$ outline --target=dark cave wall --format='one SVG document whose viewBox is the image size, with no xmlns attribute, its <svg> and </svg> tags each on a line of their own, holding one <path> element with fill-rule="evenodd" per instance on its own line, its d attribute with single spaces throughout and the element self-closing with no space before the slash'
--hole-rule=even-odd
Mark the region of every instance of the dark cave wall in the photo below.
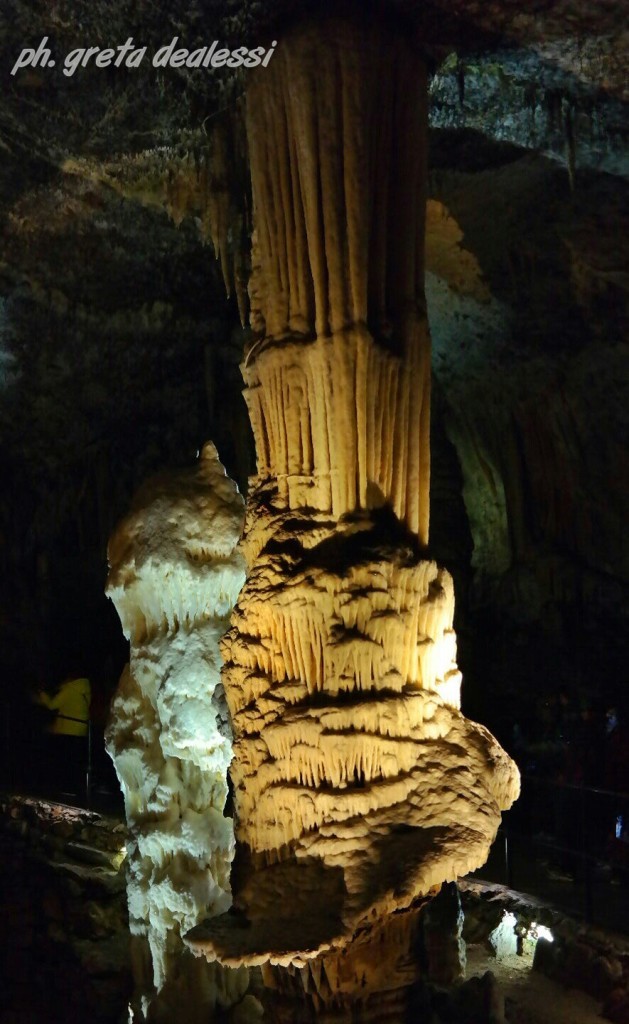
<svg viewBox="0 0 629 1024">
<path fill-rule="evenodd" d="M 105 1024 L 126 1019 L 132 984 L 124 858 L 126 828 L 118 820 L 39 801 L 4 797 L 0 801 L 0 891 L 4 925 L 0 942 L 4 966 L 1 1018 L 3 1024 L 43 1022 L 50 1024 L 79 1024 L 87 1019 Z"/>
<path fill-rule="evenodd" d="M 441 426 L 456 452 L 461 475 L 461 493 L 473 542 L 468 592 L 459 590 L 461 661 L 473 710 L 503 737 L 509 721 L 526 713 L 526 704 L 562 687 L 584 702 L 626 702 L 622 680 L 627 654 L 627 621 L 629 617 L 629 554 L 625 526 L 629 509 L 627 450 L 627 252 L 616 226 L 627 221 L 627 194 L 623 184 L 605 175 L 578 174 L 574 193 L 570 191 L 566 171 L 545 159 L 511 149 L 491 150 L 479 138 L 468 171 L 469 137 L 463 138 L 457 161 L 451 134 L 445 140 L 433 132 L 434 170 L 430 196 L 440 208 L 428 240 L 429 303 Z M 442 140 L 456 171 L 442 168 Z M 432 501 L 433 531 L 445 512 Z M 462 235 L 455 244 L 454 220 Z"/>
<path fill-rule="evenodd" d="M 176 228 L 166 213 L 147 212 L 137 201 L 120 198 L 108 186 L 85 184 L 73 175 L 59 175 L 53 199 L 39 188 L 24 195 L 3 222 L 0 273 L 4 295 L 2 325 L 3 372 L 0 387 L 1 470 L 7 485 L 0 496 L 0 620 L 3 674 L 20 685 L 5 688 L 5 699 L 17 700 L 16 689 L 53 685 L 68 672 L 87 674 L 110 695 L 127 654 L 117 620 L 103 593 L 108 537 L 141 480 L 161 467 L 191 462 L 207 437 L 215 438 L 230 472 L 244 487 L 251 465 L 249 430 L 237 363 L 244 343 L 235 305 L 227 302 L 210 250 L 200 242 L 194 224 Z"/>
</svg>

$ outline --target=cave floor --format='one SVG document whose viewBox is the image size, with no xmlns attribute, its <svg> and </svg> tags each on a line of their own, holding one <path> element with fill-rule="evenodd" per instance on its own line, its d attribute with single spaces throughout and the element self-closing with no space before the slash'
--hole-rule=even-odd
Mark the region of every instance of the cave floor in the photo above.
<svg viewBox="0 0 629 1024">
<path fill-rule="evenodd" d="M 505 998 L 505 1018 L 508 1024 L 601 1024 L 601 1003 L 581 991 L 564 987 L 532 968 L 532 953 L 495 958 L 484 945 L 467 944 L 467 977 L 480 976 L 491 970 Z M 62 840 L 70 842 L 71 850 L 62 853 L 66 861 L 83 850 L 81 864 L 75 866 L 73 878 L 81 871 L 86 878 L 104 869 L 94 867 L 94 856 L 85 863 L 86 842 L 95 843 L 101 830 L 95 823 L 106 824 L 98 813 L 84 811 L 76 807 L 67 807 L 77 818 L 76 827 L 65 832 Z M 22 812 L 13 820 L 19 806 L 35 807 L 33 821 L 37 824 L 42 816 L 36 813 L 38 805 L 45 805 L 51 813 L 47 816 L 54 820 L 57 806 L 47 800 L 13 797 L 5 810 L 12 823 L 11 843 L 7 840 L 7 849 L 17 852 L 17 861 L 23 868 L 28 862 L 16 845 L 15 830 L 21 824 Z M 118 830 L 123 827 L 119 804 L 111 794 L 96 794 L 97 802 L 112 803 L 114 812 L 107 820 L 114 832 L 113 845 L 117 849 L 120 844 Z M 123 928 L 124 882 L 120 880 L 114 891 L 119 894 L 120 914 L 115 923 L 118 929 Z M 26 878 L 20 892 L 30 895 L 36 907 L 42 903 Z M 127 968 L 126 956 L 122 955 L 122 961 L 110 964 L 112 976 L 122 975 L 122 968 Z M 48 893 L 48 904 L 55 896 L 59 877 L 55 876 L 54 893 Z M 93 819 L 90 837 L 84 838 L 83 831 Z M 2 1009 L 0 1013 L 0 1022 L 10 1021 Z M 101 937 L 100 933 L 92 936 L 97 947 Z M 22 950 L 28 961 L 30 946 Z M 47 922 L 49 928 L 56 923 L 52 919 Z M 22 843 L 26 842 L 25 833 L 21 833 Z M 97 843 L 98 848 L 92 851 L 95 856 L 100 848 Z M 24 925 L 23 914 L 18 919 Z M 12 1019 L 18 1019 L 26 1021 L 26 1016 Z M 73 908 L 74 917 L 79 911 Z M 111 902 L 112 892 L 107 897 Z"/>
<path fill-rule="evenodd" d="M 506 956 L 498 959 L 491 955 L 481 945 L 467 945 L 467 978 L 483 974 L 489 970 L 494 974 L 505 997 L 505 1017 L 509 1024 L 601 1024 L 600 1005 L 592 997 L 575 989 L 566 989 L 539 972 L 532 969 L 532 954 Z"/>
</svg>

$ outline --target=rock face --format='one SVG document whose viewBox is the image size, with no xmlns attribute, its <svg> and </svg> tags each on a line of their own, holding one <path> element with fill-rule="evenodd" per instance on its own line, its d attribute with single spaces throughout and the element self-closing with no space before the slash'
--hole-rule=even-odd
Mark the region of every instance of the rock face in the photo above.
<svg viewBox="0 0 629 1024">
<path fill-rule="evenodd" d="M 115 532 L 109 546 L 110 571 L 107 589 L 131 644 L 131 658 L 113 702 L 106 741 L 124 794 L 129 831 L 128 890 L 130 929 L 135 943 L 136 1019 L 169 1020 L 174 1007 L 186 1008 L 186 1020 L 206 1020 L 209 1008 L 237 1003 L 248 986 L 246 971 L 232 972 L 192 960 L 180 937 L 206 913 L 221 913 L 231 904 L 229 875 L 234 846 L 232 820 L 224 816 L 232 741 L 220 678 L 219 640 L 244 579 L 244 561 L 236 549 L 242 526 L 244 504 L 235 484 L 226 475 L 213 444 L 206 444 L 194 470 L 153 479 L 138 492 L 132 511 Z"/>
<path fill-rule="evenodd" d="M 368 1001 L 411 985 L 418 971 L 414 956 L 422 906 L 441 884 L 483 864 L 504 810 L 518 794 L 519 772 L 489 733 L 460 714 L 452 578 L 425 555 L 428 529 L 430 343 L 423 298 L 425 71 L 404 34 L 384 23 L 366 27 L 335 20 L 296 31 L 250 90 L 248 109 L 256 239 L 251 296 L 253 326 L 262 333 L 245 358 L 243 370 L 258 459 L 258 475 L 252 480 L 243 547 L 249 569 L 224 646 L 223 678 L 235 734 L 233 768 L 237 835 L 244 854 L 236 876 L 235 904 L 242 913 L 210 920 L 186 938 L 192 948 L 226 964 L 264 964 L 267 983 L 290 991 L 295 969 L 314 1006 Z M 383 138 L 400 140 L 399 148 L 382 146 Z"/>
<path fill-rule="evenodd" d="M 427 237 L 426 289 L 433 344 L 434 390 L 439 396 L 442 425 L 456 452 L 462 478 L 460 492 L 473 545 L 471 584 L 467 590 L 468 644 L 462 628 L 458 648 L 466 676 L 466 705 L 508 742 L 514 720 L 538 736 L 535 707 L 561 686 L 585 703 L 623 702 L 617 680 L 626 661 L 629 558 L 625 526 L 628 508 L 624 414 L 629 379 L 626 362 L 628 253 L 624 238 L 605 242 L 600 224 L 627 221 L 627 206 L 618 182 L 582 177 L 578 202 L 568 191 L 565 172 L 540 156 L 516 152 L 493 167 L 478 163 L 483 152 L 476 146 L 473 165 L 466 160 L 467 146 L 459 145 L 448 153 L 458 170 L 432 175 Z M 441 543 L 443 508 L 438 495 L 431 500 L 440 528 L 431 532 L 434 555 L 449 558 L 449 549 Z M 490 232 L 483 196 L 493 196 Z M 430 153 L 438 160 L 438 141 Z M 481 634 L 485 641 L 472 653 Z"/>
<path fill-rule="evenodd" d="M 1 943 L 3 967 L 2 1017 L 6 1020 L 27 1020 L 51 1022 L 90 1020 L 103 1024 L 128 1019 L 127 1008 L 132 988 L 124 872 L 126 829 L 121 821 L 76 808 L 32 798 L 3 796 L 0 802 L 0 897 L 3 909 L 3 937 Z"/>
<path fill-rule="evenodd" d="M 272 536 L 255 560 L 223 645 L 225 684 L 236 738 L 232 770 L 238 819 L 238 835 L 257 869 L 242 883 L 236 902 L 247 910 L 247 929 L 230 917 L 207 923 L 222 961 L 302 965 L 325 950 L 341 948 L 371 920 L 405 908 L 440 885 L 483 864 L 504 808 L 517 796 L 518 771 L 484 727 L 468 722 L 458 710 L 460 675 L 455 664 L 452 578 L 432 562 L 417 557 L 392 517 L 372 513 L 347 517 L 335 531 L 315 514 L 263 511 L 258 506 L 252 514 L 272 526 Z"/>
</svg>

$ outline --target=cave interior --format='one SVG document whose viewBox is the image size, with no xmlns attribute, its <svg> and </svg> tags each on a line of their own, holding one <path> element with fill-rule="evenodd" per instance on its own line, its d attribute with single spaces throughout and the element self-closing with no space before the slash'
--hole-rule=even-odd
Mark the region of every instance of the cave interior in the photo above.
<svg viewBox="0 0 629 1024">
<path fill-rule="evenodd" d="M 430 537 L 423 553 L 451 573 L 456 593 L 455 620 L 464 714 L 488 727 L 525 773 L 558 773 L 557 742 L 570 742 L 569 781 L 606 785 L 605 715 L 613 708 L 621 729 L 629 719 L 627 680 L 629 624 L 627 309 L 629 291 L 627 1 L 527 3 L 510 0 L 393 0 L 347 7 L 367 24 L 393 17 L 416 40 L 429 73 L 425 241 L 425 294 L 432 341 Z M 0 498 L 0 609 L 4 777 L 8 785 L 44 786 L 45 765 L 23 761 L 35 728 L 32 695 L 73 674 L 91 679 L 96 772 L 106 789 L 113 777 L 102 744 L 108 708 L 129 653 L 105 590 L 108 540 L 143 479 L 158 471 L 190 465 L 208 438 L 245 496 L 256 458 L 240 368 L 258 344 L 246 286 L 251 270 L 252 194 L 245 132 L 247 71 L 222 67 L 153 66 L 149 56 L 176 36 L 190 51 L 221 39 L 227 47 L 277 43 L 302 17 L 319 18 L 326 4 L 146 0 L 134 5 L 118 0 L 4 0 L 0 23 L 3 102 L 0 117 L 0 417 L 3 488 Z M 54 54 L 119 45 L 131 37 L 150 54 L 135 67 L 86 65 L 64 75 L 61 62 L 14 69 L 18 54 L 45 39 Z"/>
</svg>

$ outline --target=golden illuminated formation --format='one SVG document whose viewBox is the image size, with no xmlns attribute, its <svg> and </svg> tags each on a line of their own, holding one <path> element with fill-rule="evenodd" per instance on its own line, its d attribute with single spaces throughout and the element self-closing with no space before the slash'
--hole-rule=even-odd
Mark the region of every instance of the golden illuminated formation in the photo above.
<svg viewBox="0 0 629 1024">
<path fill-rule="evenodd" d="M 255 234 L 250 296 L 255 337 L 242 367 L 257 450 L 257 474 L 251 482 L 243 545 L 249 573 L 223 644 L 223 680 L 233 723 L 236 832 L 242 855 L 234 883 L 238 915 L 223 915 L 194 930 L 187 940 L 195 951 L 228 964 L 263 964 L 267 983 L 289 989 L 295 968 L 314 1004 L 362 999 L 412 984 L 418 968 L 409 951 L 416 942 L 422 906 L 441 884 L 481 865 L 519 785 L 517 769 L 486 729 L 468 721 L 460 712 L 452 578 L 424 555 L 428 536 L 430 347 L 423 292 L 424 156 L 426 133 L 426 73 L 413 42 L 403 30 L 361 20 L 360 26 L 340 19 L 303 27 L 281 41 L 271 66 L 258 75 L 248 94 L 248 133 L 252 174 Z M 281 976 L 272 965 L 291 968 Z"/>
</svg>

